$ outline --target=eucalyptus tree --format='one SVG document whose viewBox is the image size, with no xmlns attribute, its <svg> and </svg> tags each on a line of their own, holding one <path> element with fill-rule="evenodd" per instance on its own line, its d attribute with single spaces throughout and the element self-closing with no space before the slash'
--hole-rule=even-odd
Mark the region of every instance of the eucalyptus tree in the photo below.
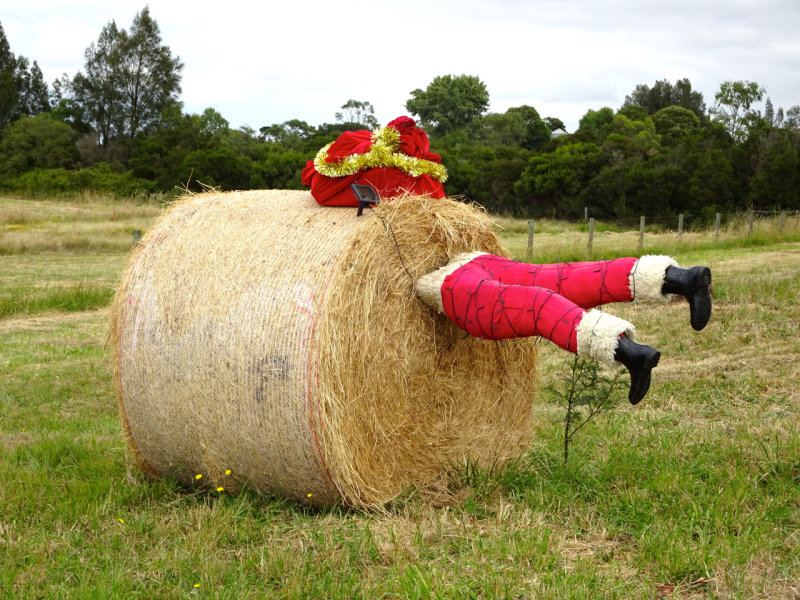
<svg viewBox="0 0 800 600">
<path fill-rule="evenodd" d="M 30 66 L 27 58 L 20 56 L 17 59 L 17 88 L 19 95 L 18 111 L 22 115 L 32 116 L 47 112 L 51 109 L 49 89 L 38 63 L 34 60 Z"/>
<path fill-rule="evenodd" d="M 725 81 L 720 85 L 720 89 L 715 95 L 715 104 L 710 111 L 714 119 L 725 127 L 735 141 L 742 142 L 746 139 L 751 127 L 758 123 L 762 118 L 760 112 L 752 106 L 763 99 L 766 90 L 756 82 L 746 81 Z"/>
<path fill-rule="evenodd" d="M 49 95 L 48 87 L 44 80 L 40 67 L 35 60 L 32 64 L 25 56 L 16 56 L 12 53 L 4 31 L 0 23 L 0 128 L 21 116 L 33 116 L 50 110 Z"/>
<path fill-rule="evenodd" d="M 341 112 L 336 112 L 335 116 L 337 123 L 356 123 L 362 125 L 367 129 L 375 129 L 379 124 L 377 119 L 374 115 L 374 108 L 370 102 L 351 99 L 341 106 Z"/>
<path fill-rule="evenodd" d="M 16 61 L 14 55 L 10 52 L 10 47 L 1 23 L 0 24 L 0 129 L 11 120 L 18 102 L 18 96 L 15 83 L 15 73 Z"/>
<path fill-rule="evenodd" d="M 447 75 L 435 77 L 425 90 L 414 89 L 405 106 L 410 113 L 419 117 L 422 126 L 438 136 L 450 133 L 468 124 L 485 113 L 489 105 L 489 94 L 485 84 L 476 76 L 462 75 L 458 76 Z"/>
<path fill-rule="evenodd" d="M 135 16 L 129 32 L 118 28 L 113 19 L 103 28 L 96 43 L 92 43 L 86 51 L 84 71 L 77 74 L 71 83 L 74 99 L 84 110 L 86 119 L 97 131 L 101 144 L 106 145 L 114 138 L 130 138 L 161 123 L 165 108 L 177 104 L 183 65 L 178 56 L 174 57 L 168 46 L 162 44 L 158 25 L 150 15 L 149 8 L 146 7 Z"/>
</svg>

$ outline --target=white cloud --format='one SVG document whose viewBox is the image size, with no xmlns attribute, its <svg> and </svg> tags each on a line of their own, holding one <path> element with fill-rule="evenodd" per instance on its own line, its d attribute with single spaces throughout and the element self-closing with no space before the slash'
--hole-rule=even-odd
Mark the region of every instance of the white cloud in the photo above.
<svg viewBox="0 0 800 600">
<path fill-rule="evenodd" d="M 424 88 L 436 75 L 464 73 L 480 77 L 488 87 L 493 112 L 528 103 L 544 115 L 562 118 L 572 130 L 586 110 L 619 106 L 636 85 L 688 77 L 710 106 L 722 80 L 750 79 L 766 87 L 776 107 L 800 104 L 800 82 L 796 76 L 800 66 L 800 4 L 790 0 L 678 0 L 668 3 L 644 3 L 632 0 L 501 0 L 489 3 L 472 0 L 382 2 L 333 2 L 271 3 L 149 0 L 150 13 L 160 26 L 163 40 L 184 62 L 182 101 L 191 113 L 212 105 L 234 126 L 248 124 L 254 127 L 295 118 L 314 124 L 333 120 L 338 107 L 351 98 L 371 101 L 382 123 L 405 112 L 404 105 L 414 88 Z M 29 1 L 6 7 L 1 20 L 13 52 L 38 61 L 48 82 L 65 72 L 72 76 L 83 66 L 83 53 L 110 19 L 127 29 L 144 1 Z"/>
</svg>

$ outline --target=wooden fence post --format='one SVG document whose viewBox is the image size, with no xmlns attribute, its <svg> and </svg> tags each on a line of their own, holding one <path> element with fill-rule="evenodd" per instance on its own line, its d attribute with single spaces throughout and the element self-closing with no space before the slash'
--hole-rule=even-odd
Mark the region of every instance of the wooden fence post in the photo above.
<svg viewBox="0 0 800 600">
<path fill-rule="evenodd" d="M 780 213 L 779 220 L 779 234 L 783 236 L 783 232 L 785 220 L 785 211 L 781 211 Z"/>
<path fill-rule="evenodd" d="M 645 216 L 640 216 L 640 226 L 639 237 L 638 248 L 641 253 L 643 246 L 644 233 L 645 227 Z"/>
<path fill-rule="evenodd" d="M 683 232 L 684 215 L 681 212 L 678 217 L 678 228 L 677 237 L 680 242 Z"/>
<path fill-rule="evenodd" d="M 751 236 L 753 235 L 753 227 L 754 211 L 749 209 L 748 214 L 748 235 Z"/>
<path fill-rule="evenodd" d="M 715 228 L 714 235 L 717 240 L 719 238 L 719 234 L 721 218 L 721 213 L 717 212 L 715 218 Z"/>
<path fill-rule="evenodd" d="M 139 242 L 142 236 L 142 231 L 138 229 L 134 229 L 132 233 L 132 241 L 134 246 Z"/>
<path fill-rule="evenodd" d="M 584 220 L 588 220 L 589 219 L 588 214 L 588 207 L 584 207 Z"/>
<path fill-rule="evenodd" d="M 593 248 L 593 242 L 595 223 L 595 219 L 590 217 L 589 222 L 589 235 L 588 242 L 587 246 L 590 253 L 592 252 Z"/>
<path fill-rule="evenodd" d="M 527 251 L 526 255 L 528 259 L 532 259 L 533 250 L 534 228 L 534 220 L 528 220 L 528 240 Z"/>
</svg>

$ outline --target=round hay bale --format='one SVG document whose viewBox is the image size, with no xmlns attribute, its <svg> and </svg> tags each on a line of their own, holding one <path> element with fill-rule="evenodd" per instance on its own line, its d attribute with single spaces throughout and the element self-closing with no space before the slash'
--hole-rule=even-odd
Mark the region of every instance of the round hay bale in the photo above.
<svg viewBox="0 0 800 600">
<path fill-rule="evenodd" d="M 440 479 L 444 467 L 467 459 L 490 465 L 517 456 L 530 441 L 532 401 L 535 393 L 536 348 L 532 339 L 492 342 L 472 338 L 418 300 L 412 287 L 417 278 L 444 264 L 457 253 L 476 249 L 504 253 L 484 212 L 460 202 L 411 196 L 384 203 L 358 218 L 354 208 L 320 208 L 306 191 L 256 191 L 194 195 L 176 204 L 146 234 L 132 252 L 112 309 L 111 343 L 122 418 L 132 453 L 143 471 L 158 476 L 168 474 L 188 483 L 201 473 L 204 482 L 233 491 L 245 483 L 260 491 L 320 505 L 380 506 L 411 485 L 423 488 Z"/>
</svg>

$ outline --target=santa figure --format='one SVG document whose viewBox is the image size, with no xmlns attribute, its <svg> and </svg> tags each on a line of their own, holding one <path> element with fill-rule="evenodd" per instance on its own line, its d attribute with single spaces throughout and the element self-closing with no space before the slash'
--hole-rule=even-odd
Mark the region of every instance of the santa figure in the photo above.
<svg viewBox="0 0 800 600">
<path fill-rule="evenodd" d="M 649 390 L 652 369 L 659 363 L 660 351 L 635 342 L 635 329 L 632 323 L 595 309 L 603 304 L 634 301 L 667 304 L 677 295 L 688 300 L 691 327 L 702 331 L 711 316 L 710 269 L 702 265 L 684 269 L 668 256 L 649 255 L 605 261 L 537 265 L 509 260 L 477 249 L 460 255 L 414 282 L 420 300 L 441 313 L 470 335 L 492 340 L 541 335 L 569 352 L 611 366 L 618 362 L 630 371 L 629 402 L 637 405 Z M 430 152 L 427 136 L 410 117 L 400 117 L 375 131 L 349 131 L 324 147 L 303 171 L 302 180 L 318 203 L 325 206 L 358 206 L 364 203 L 362 190 L 367 189 L 384 201 L 405 194 L 444 198 L 445 169 L 439 156 Z"/>
</svg>

